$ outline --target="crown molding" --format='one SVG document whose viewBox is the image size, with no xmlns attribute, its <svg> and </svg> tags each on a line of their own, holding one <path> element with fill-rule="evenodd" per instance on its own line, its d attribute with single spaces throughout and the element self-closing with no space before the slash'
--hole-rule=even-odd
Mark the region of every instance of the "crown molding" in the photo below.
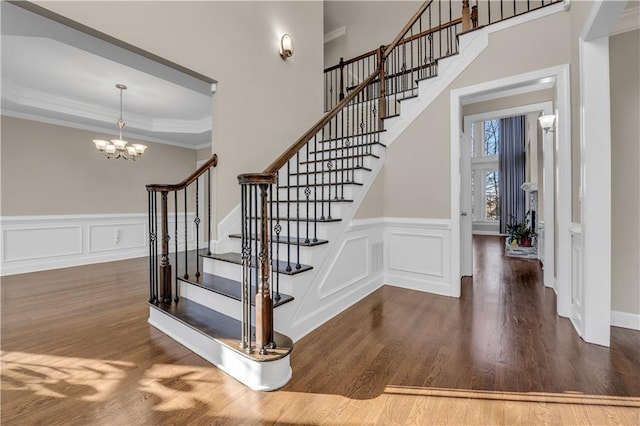
<svg viewBox="0 0 640 426">
<path fill-rule="evenodd" d="M 610 35 L 614 35 L 623 33 L 635 30 L 640 29 L 640 2 L 638 2 L 636 6 L 629 8 L 625 9 L 621 14 L 617 23 L 610 34 Z"/>
<path fill-rule="evenodd" d="M 93 105 L 57 95 L 25 87 L 10 80 L 2 79 L 2 98 L 21 106 L 27 108 L 58 113 L 86 119 L 99 121 L 113 126 L 120 114 L 119 109 Z M 154 132 L 200 134 L 212 130 L 212 121 L 210 116 L 195 120 L 161 119 L 126 113 L 125 118 L 127 125 L 127 133 L 131 134 L 132 129 Z M 41 121 L 52 118 L 43 113 L 32 111 L 27 114 L 34 120 Z M 13 111 L 17 114 L 22 112 Z"/>
<path fill-rule="evenodd" d="M 65 127 L 101 133 L 110 133 L 117 137 L 117 130 L 115 127 L 107 129 L 105 127 L 97 126 L 79 122 L 55 118 L 8 109 L 3 107 L 2 110 L 2 116 L 6 116 L 10 117 L 39 122 Z M 190 149 L 199 149 L 211 146 L 210 143 L 195 145 L 183 143 L 179 143 L 172 140 L 141 134 L 134 131 L 127 131 L 126 136 L 126 140 L 138 140 L 142 142 L 150 142 Z"/>
</svg>

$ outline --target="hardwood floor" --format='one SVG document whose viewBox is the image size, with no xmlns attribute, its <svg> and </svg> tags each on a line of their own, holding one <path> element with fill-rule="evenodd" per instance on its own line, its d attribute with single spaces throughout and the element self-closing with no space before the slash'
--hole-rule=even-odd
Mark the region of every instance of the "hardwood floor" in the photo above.
<svg viewBox="0 0 640 426">
<path fill-rule="evenodd" d="M 555 294 L 541 285 L 541 272 L 536 262 L 503 258 L 501 241 L 491 237 L 475 238 L 474 279 L 464 279 L 462 298 L 455 299 L 385 286 L 297 343 L 292 355 L 293 380 L 281 390 L 268 393 L 253 392 L 147 324 L 147 260 L 139 259 L 21 275 L 2 277 L 2 395 L 0 420 L 7 425 L 296 424 L 563 424 L 640 424 L 640 332 L 613 327 L 611 348 L 587 344 L 577 337 L 568 320 L 555 316 Z"/>
</svg>

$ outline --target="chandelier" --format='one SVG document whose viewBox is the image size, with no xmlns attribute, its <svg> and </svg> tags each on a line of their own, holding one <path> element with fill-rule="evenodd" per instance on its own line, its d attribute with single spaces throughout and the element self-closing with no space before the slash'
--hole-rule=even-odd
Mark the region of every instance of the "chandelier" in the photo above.
<svg viewBox="0 0 640 426">
<path fill-rule="evenodd" d="M 108 158 L 131 160 L 135 161 L 135 159 L 140 157 L 146 150 L 147 146 L 142 144 L 134 144 L 127 146 L 128 142 L 123 139 L 123 128 L 125 127 L 125 123 L 122 117 L 122 101 L 123 91 L 127 89 L 127 86 L 123 84 L 118 84 L 114 85 L 120 90 L 120 117 L 117 123 L 119 130 L 119 138 L 110 141 L 99 139 L 94 139 L 93 142 L 96 148 Z"/>
</svg>

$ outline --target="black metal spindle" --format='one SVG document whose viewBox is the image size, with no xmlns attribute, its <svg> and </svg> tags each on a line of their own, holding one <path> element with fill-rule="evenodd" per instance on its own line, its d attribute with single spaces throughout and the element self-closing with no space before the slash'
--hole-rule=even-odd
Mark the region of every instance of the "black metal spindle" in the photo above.
<svg viewBox="0 0 640 426">
<path fill-rule="evenodd" d="M 301 204 L 300 195 L 300 178 L 301 174 L 300 167 L 300 152 L 298 151 L 296 155 L 296 165 L 297 171 L 296 178 L 296 238 L 298 239 L 298 243 L 296 246 L 297 251 L 296 264 L 296 269 L 300 269 L 300 243 L 299 245 L 300 237 L 300 202 Z M 289 240 L 291 240 L 291 233 L 289 229 Z"/>
<path fill-rule="evenodd" d="M 196 261 L 196 279 L 199 279 L 200 275 L 200 270 L 199 253 L 200 255 L 199 246 L 199 235 L 200 237 L 199 230 L 200 221 L 199 212 L 199 178 L 195 180 L 196 187 L 195 191 L 196 195 L 196 204 L 195 211 L 196 217 L 195 215 L 194 221 L 196 229 L 195 231 L 196 249 L 195 257 Z"/>
<path fill-rule="evenodd" d="M 152 221 L 153 217 L 152 202 L 152 197 L 154 193 L 152 191 L 148 191 L 148 233 L 149 255 L 149 303 L 155 303 L 154 292 L 154 271 L 156 268 L 156 259 L 153 253 L 153 247 L 155 243 L 154 227 Z"/>
<path fill-rule="evenodd" d="M 207 192 L 208 214 L 208 225 L 207 230 L 208 228 L 207 249 L 207 255 L 211 256 L 211 239 L 212 235 L 211 230 L 211 216 L 212 218 L 211 211 L 211 167 L 207 171 Z"/>
<path fill-rule="evenodd" d="M 174 274 L 175 286 L 175 297 L 174 301 L 177 303 L 179 300 L 179 284 L 178 279 L 179 271 L 179 267 L 178 258 L 179 260 L 178 251 L 178 240 L 179 242 L 178 233 L 178 192 L 174 190 L 174 249 L 176 262 Z"/>
<path fill-rule="evenodd" d="M 185 186 L 184 191 L 184 252 L 185 266 L 184 264 L 185 271 L 184 278 L 189 280 L 188 267 L 188 227 L 187 212 L 188 208 L 187 199 L 187 189 Z"/>
<path fill-rule="evenodd" d="M 290 193 L 291 187 L 290 176 L 291 178 L 290 167 L 290 160 L 287 163 L 287 190 L 286 213 L 287 231 L 289 235 L 287 237 L 287 264 L 286 271 L 289 272 L 292 270 L 291 265 L 291 246 L 290 242 L 291 226 L 290 214 L 291 204 Z"/>
</svg>

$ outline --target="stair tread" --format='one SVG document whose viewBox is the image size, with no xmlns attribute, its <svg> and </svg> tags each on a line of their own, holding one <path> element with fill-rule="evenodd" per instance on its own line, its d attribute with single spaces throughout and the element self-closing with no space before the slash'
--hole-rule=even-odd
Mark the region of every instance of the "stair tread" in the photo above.
<svg viewBox="0 0 640 426">
<path fill-rule="evenodd" d="M 301 176 L 315 174 L 327 173 L 332 172 L 332 173 L 346 171 L 350 171 L 361 170 L 370 171 L 373 169 L 361 166 L 354 166 L 356 167 L 344 168 L 340 168 L 328 170 L 322 170 L 303 172 L 294 173 L 290 173 L 290 176 L 294 176 L 301 175 Z"/>
<path fill-rule="evenodd" d="M 179 280 L 192 284 L 238 301 L 241 301 L 241 282 L 234 280 L 211 274 L 203 273 L 199 279 L 191 278 L 187 279 L 178 277 Z M 294 300 L 292 296 L 280 292 L 280 300 L 273 300 L 273 307 L 276 307 Z M 252 286 L 251 297 L 251 304 L 255 306 L 255 288 Z"/>
<path fill-rule="evenodd" d="M 339 222 L 343 220 L 340 218 L 309 218 L 301 217 L 298 219 L 291 217 L 290 218 L 284 217 L 280 217 L 278 218 L 273 218 L 274 221 L 286 222 L 287 220 L 290 222 L 295 222 L 298 220 L 301 222 L 313 222 L 324 223 Z M 251 218 L 254 219 L 254 217 Z"/>
<path fill-rule="evenodd" d="M 365 153 L 361 155 L 351 155 L 324 159 L 304 161 L 300 161 L 299 165 L 300 164 L 307 164 L 322 163 L 328 161 L 338 161 L 343 160 L 360 158 L 369 156 L 377 159 L 381 158 L 379 156 L 371 153 Z M 344 148 L 339 148 L 344 150 L 349 149 L 353 149 L 350 147 L 342 147 Z"/>
<path fill-rule="evenodd" d="M 382 147 L 386 148 L 386 145 L 385 145 L 380 142 L 376 141 L 374 142 L 370 142 L 362 144 L 358 144 L 347 147 L 342 147 L 326 149 L 321 150 L 311 151 L 308 153 L 313 154 L 318 154 L 320 153 L 334 151 L 346 149 L 355 149 L 363 147 L 378 145 L 382 146 Z"/>
<path fill-rule="evenodd" d="M 332 142 L 349 138 L 355 138 L 372 135 L 379 134 L 387 131 L 385 130 L 376 130 L 368 132 L 367 132 L 350 135 L 346 135 L 338 137 L 327 139 L 319 140 L 316 142 L 320 143 L 323 143 Z"/>
<path fill-rule="evenodd" d="M 289 275 L 293 275 L 313 269 L 313 267 L 309 265 L 303 265 L 301 264 L 299 269 L 296 269 L 295 265 L 291 264 L 291 270 L 287 271 L 288 262 L 282 261 L 278 261 L 275 265 L 275 271 L 282 274 Z M 216 253 L 209 255 L 203 255 L 206 257 L 217 260 L 235 264 L 241 265 L 242 263 L 241 253 L 233 252 L 228 252 L 226 253 Z M 255 257 L 254 260 L 255 263 Z"/>
<path fill-rule="evenodd" d="M 258 351 L 248 354 L 240 348 L 242 326 L 240 321 L 187 299 L 181 299 L 178 303 L 151 305 L 151 307 L 159 310 L 199 332 L 204 334 L 249 359 L 262 362 L 273 361 L 286 357 L 293 350 L 293 342 L 289 337 L 274 331 L 274 340 L 276 344 L 276 348 L 268 350 L 266 355 L 260 355 Z M 252 326 L 252 336 L 255 336 L 255 330 Z"/>
<path fill-rule="evenodd" d="M 317 183 L 305 185 L 306 184 L 296 185 L 291 185 L 279 186 L 278 189 L 304 188 L 308 187 L 325 186 L 333 186 L 350 185 L 363 186 L 363 183 L 357 182 L 351 182 L 337 183 L 334 182 L 330 183 Z"/>
<path fill-rule="evenodd" d="M 276 238 L 278 239 L 273 242 L 284 243 L 290 242 L 293 245 L 297 245 L 309 247 L 318 245 L 327 244 L 329 240 L 324 240 L 318 239 L 317 241 L 313 241 L 311 238 L 307 243 L 305 238 L 291 237 L 283 235 Z M 239 239 L 241 238 L 241 234 L 230 234 L 229 237 Z M 256 235 L 251 234 L 251 239 L 255 240 L 257 239 Z"/>
</svg>

